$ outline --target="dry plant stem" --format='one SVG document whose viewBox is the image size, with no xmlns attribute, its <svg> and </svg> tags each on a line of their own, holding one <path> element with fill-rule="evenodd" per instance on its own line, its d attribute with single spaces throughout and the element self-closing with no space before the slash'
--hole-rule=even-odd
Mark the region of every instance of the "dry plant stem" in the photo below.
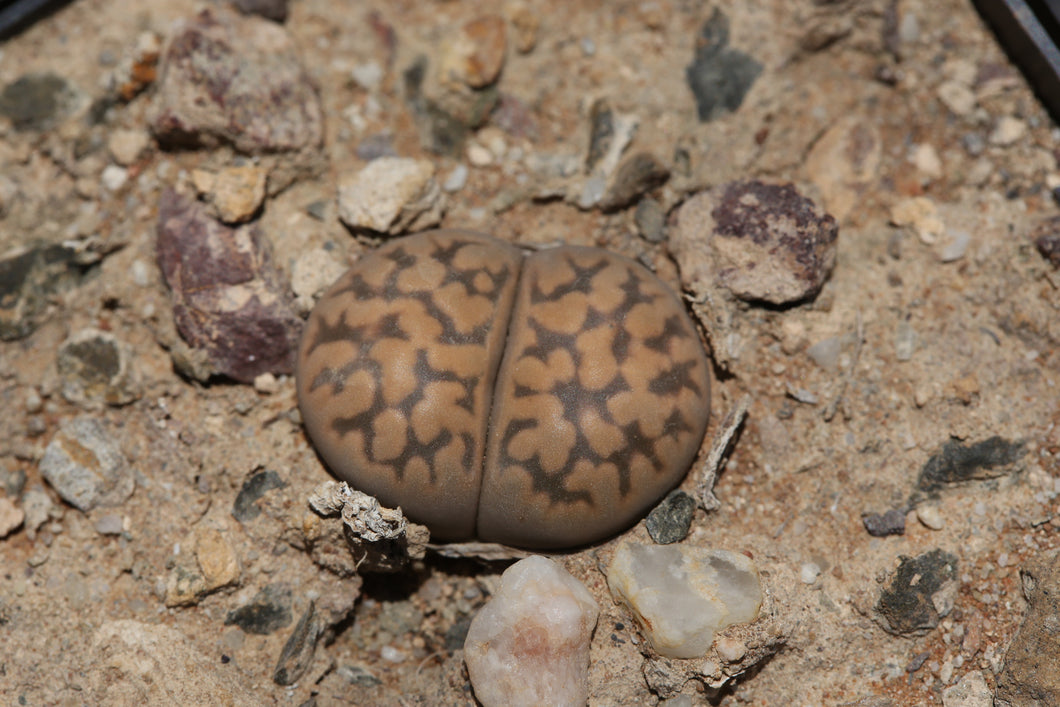
<svg viewBox="0 0 1060 707">
<path fill-rule="evenodd" d="M 823 417 L 826 422 L 830 422 L 833 418 L 838 408 L 843 402 L 844 395 L 849 385 L 853 378 L 861 353 L 864 341 L 864 334 L 862 317 L 859 310 L 856 317 L 856 340 L 853 358 L 849 367 L 840 384 L 839 390 L 836 396 L 823 411 Z"/>
<path fill-rule="evenodd" d="M 720 465 L 734 435 L 745 419 L 750 403 L 750 395 L 744 395 L 726 415 L 722 421 L 719 429 L 712 442 L 710 450 L 697 471 L 696 492 L 696 497 L 700 507 L 707 511 L 716 510 L 721 505 L 713 491 Z"/>
<path fill-rule="evenodd" d="M 426 548 L 441 556 L 449 558 L 471 558 L 488 561 L 501 561 L 526 558 L 533 554 L 543 554 L 547 556 L 550 553 L 532 552 L 495 543 L 479 542 L 468 542 L 464 543 L 428 543 Z"/>
</svg>

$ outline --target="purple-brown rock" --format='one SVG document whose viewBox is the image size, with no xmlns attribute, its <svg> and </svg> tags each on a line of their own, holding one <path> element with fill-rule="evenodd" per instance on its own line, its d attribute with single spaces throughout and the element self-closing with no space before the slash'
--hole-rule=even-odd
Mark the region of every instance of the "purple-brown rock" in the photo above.
<svg viewBox="0 0 1060 707">
<path fill-rule="evenodd" d="M 730 183 L 717 189 L 696 194 L 679 209 L 677 226 L 670 236 L 670 246 L 680 267 L 682 279 L 691 291 L 702 291 L 715 285 L 723 287 L 740 299 L 785 304 L 807 299 L 817 294 L 834 266 L 838 227 L 833 217 L 820 211 L 810 199 L 802 197 L 792 184 L 772 184 L 754 180 Z"/>
<path fill-rule="evenodd" d="M 1055 268 L 1060 268 L 1060 217 L 1052 217 L 1037 225 L 1032 234 L 1032 238 L 1041 255 Z"/>
<path fill-rule="evenodd" d="M 284 22 L 288 15 L 288 0 L 234 0 L 235 7 L 242 13 L 247 14 L 258 15 L 277 22 Z"/>
<path fill-rule="evenodd" d="M 229 143 L 240 153 L 262 155 L 282 154 L 283 160 L 276 160 L 276 170 L 311 172 L 323 165 L 320 153 L 324 132 L 323 110 L 316 87 L 300 61 L 291 38 L 283 27 L 258 16 L 206 9 L 193 18 L 176 23 L 162 56 L 156 100 L 151 118 L 153 131 L 164 146 L 212 146 Z M 275 178 L 278 188 L 290 183 L 294 176 L 283 174 Z"/>
<path fill-rule="evenodd" d="M 246 384 L 262 373 L 292 373 L 296 348 L 303 322 L 292 310 L 271 259 L 267 244 L 256 224 L 231 228 L 209 217 L 205 206 L 168 189 L 160 198 L 157 243 L 158 262 L 172 293 L 175 322 L 180 335 L 194 348 L 205 351 L 214 371 Z"/>
</svg>

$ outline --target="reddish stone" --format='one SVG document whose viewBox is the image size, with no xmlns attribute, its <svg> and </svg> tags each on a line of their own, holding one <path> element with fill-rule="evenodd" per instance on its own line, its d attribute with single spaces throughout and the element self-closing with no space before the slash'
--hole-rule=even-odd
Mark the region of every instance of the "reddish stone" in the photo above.
<svg viewBox="0 0 1060 707">
<path fill-rule="evenodd" d="M 160 198 L 157 240 L 158 262 L 172 293 L 176 326 L 180 334 L 192 347 L 205 351 L 215 372 L 248 384 L 262 373 L 291 373 L 303 322 L 293 311 L 272 262 L 267 245 L 257 225 L 231 228 L 209 217 L 204 206 L 168 189 Z"/>
<path fill-rule="evenodd" d="M 316 88 L 299 60 L 293 41 L 282 26 L 259 17 L 204 10 L 192 19 L 177 24 L 163 52 L 158 92 L 152 121 L 153 128 L 161 143 L 185 145 L 228 143 L 243 153 L 299 152 L 318 149 L 323 142 L 323 111 Z"/>
</svg>

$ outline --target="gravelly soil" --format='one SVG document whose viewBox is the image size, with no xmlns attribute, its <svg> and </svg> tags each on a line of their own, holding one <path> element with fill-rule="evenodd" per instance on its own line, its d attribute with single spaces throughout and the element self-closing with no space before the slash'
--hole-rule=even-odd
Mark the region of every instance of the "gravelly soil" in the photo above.
<svg viewBox="0 0 1060 707">
<path fill-rule="evenodd" d="M 474 228 L 526 246 L 562 241 L 605 246 L 640 260 L 678 287 L 678 271 L 663 241 L 642 237 L 631 206 L 607 213 L 541 195 L 546 186 L 531 165 L 552 155 L 580 162 L 588 150 L 590 106 L 600 97 L 640 122 L 630 150 L 650 152 L 671 170 L 670 181 L 650 194 L 666 213 L 694 191 L 753 176 L 794 182 L 840 223 L 837 266 L 820 294 L 809 302 L 782 307 L 739 304 L 727 322 L 705 321 L 715 353 L 713 436 L 724 413 L 748 395 L 751 409 L 716 487 L 720 510 L 696 513 L 688 543 L 752 552 L 771 594 L 776 630 L 787 637 L 778 653 L 718 689 L 654 659 L 624 611 L 611 603 L 601 570 L 619 538 L 562 558 L 604 607 L 592 646 L 591 705 L 646 705 L 682 690 L 696 704 L 941 704 L 942 690 L 977 669 L 992 689 L 1026 609 L 1019 567 L 1059 546 L 1058 277 L 1029 236 L 1055 210 L 1060 134 L 969 4 L 954 0 L 717 3 L 525 1 L 539 24 L 531 47 L 520 52 L 511 28 L 498 86 L 514 116 L 496 113 L 455 156 L 425 151 L 401 76 L 420 54 L 438 60 L 446 35 L 491 10 L 468 0 L 337 5 L 321 0 L 293 0 L 285 26 L 320 93 L 325 117 L 324 170 L 269 197 L 258 220 L 285 284 L 306 252 L 322 248 L 339 270 L 372 244 L 354 237 L 337 219 L 336 182 L 364 165 L 357 150 L 380 138 L 399 155 L 430 159 L 443 180 L 459 164 L 470 165 L 466 185 L 449 195 L 444 226 Z M 162 149 L 147 133 L 155 87 L 117 101 L 145 32 L 165 39 L 174 21 L 199 9 L 189 1 L 78 0 L 0 46 L 0 85 L 49 71 L 69 83 L 53 119 L 25 128 L 0 117 L 0 255 L 21 247 L 69 242 L 91 253 L 70 284 L 46 296 L 35 330 L 0 344 L 0 492 L 28 518 L 0 542 L 0 694 L 16 704 L 178 703 L 193 698 L 251 704 L 473 705 L 459 647 L 470 616 L 485 599 L 504 566 L 436 557 L 399 576 L 341 577 L 313 562 L 302 538 L 308 493 L 329 476 L 304 436 L 290 376 L 253 387 L 215 379 L 203 384 L 176 373 L 171 352 L 179 349 L 170 297 L 154 255 L 159 194 L 197 168 L 217 169 L 237 161 L 229 148 Z M 64 423 L 80 415 L 98 420 L 129 461 L 136 490 L 116 506 L 81 511 L 62 500 L 40 473 L 40 460 Z M 873 609 L 899 560 L 937 549 L 956 555 L 958 587 L 939 625 L 915 635 L 886 632 Z M 718 7 L 729 20 L 729 45 L 763 67 L 738 107 L 700 120 L 686 76 L 700 29 Z M 107 332 L 125 347 L 133 372 L 120 405 L 65 388 L 56 353 L 66 338 L 87 328 Z M 999 477 L 917 487 L 918 474 L 950 441 L 970 445 L 994 438 L 1023 444 Z M 175 603 L 172 585 L 193 548 L 216 541 L 234 562 L 225 585 Z M 298 683 L 282 688 L 272 680 L 284 643 L 311 604 L 330 626 Z M 270 587 L 264 602 L 287 610 L 261 635 L 234 622 L 231 613 Z M 254 514 L 232 517 L 236 497 L 256 473 L 274 471 L 283 485 L 261 493 Z M 117 173 L 111 140 L 121 130 L 149 136 L 145 150 Z M 904 534 L 873 538 L 862 515 L 907 510 Z M 642 523 L 623 536 L 650 543 Z M 515 4 L 496 8 L 514 29 Z"/>
</svg>

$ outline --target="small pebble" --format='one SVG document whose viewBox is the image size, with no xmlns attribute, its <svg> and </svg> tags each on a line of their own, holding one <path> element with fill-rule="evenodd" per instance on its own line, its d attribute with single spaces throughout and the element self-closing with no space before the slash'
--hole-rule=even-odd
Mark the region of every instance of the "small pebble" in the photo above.
<svg viewBox="0 0 1060 707">
<path fill-rule="evenodd" d="M 747 652 L 747 647 L 744 642 L 734 638 L 722 636 L 718 638 L 715 645 L 718 655 L 723 661 L 730 663 L 735 663 L 744 657 Z"/>
<path fill-rule="evenodd" d="M 62 382 L 62 395 L 68 401 L 90 408 L 100 401 L 112 405 L 124 405 L 138 398 L 141 390 L 140 381 L 132 348 L 108 332 L 89 328 L 75 331 L 60 345 L 57 358 L 57 366 Z"/>
<path fill-rule="evenodd" d="M 901 320 L 895 329 L 894 338 L 895 355 L 897 360 L 902 361 L 907 361 L 911 359 L 915 350 L 916 340 L 916 334 L 910 322 L 906 320 Z"/>
<path fill-rule="evenodd" d="M 0 497 L 0 539 L 5 538 L 20 526 L 21 526 L 25 518 L 23 510 L 19 508 L 9 499 L 5 497 Z"/>
<path fill-rule="evenodd" d="M 941 178 L 943 171 L 943 166 L 940 158 L 936 150 L 932 145 L 924 143 L 916 146 L 913 153 L 913 162 L 919 172 L 920 172 L 926 177 L 933 180 Z"/>
<path fill-rule="evenodd" d="M 375 61 L 354 66 L 351 71 L 351 76 L 355 83 L 366 90 L 373 91 L 377 90 L 380 86 L 384 75 L 384 69 Z"/>
<path fill-rule="evenodd" d="M 537 42 L 537 36 L 542 16 L 522 1 L 509 5 L 509 18 L 514 31 L 514 41 L 516 49 L 519 53 L 526 54 L 533 50 Z"/>
<path fill-rule="evenodd" d="M 372 161 L 361 170 L 340 179 L 338 202 L 340 219 L 350 228 L 369 230 L 392 235 L 429 228 L 439 223 L 445 208 L 443 195 L 435 179 L 435 169 L 430 161 L 395 157 L 382 157 Z"/>
<path fill-rule="evenodd" d="M 124 529 L 124 525 L 122 517 L 117 514 L 106 514 L 97 519 L 95 526 L 96 531 L 103 535 L 118 535 L 122 533 Z"/>
<path fill-rule="evenodd" d="M 832 370 L 836 368 L 842 347 L 842 343 L 840 337 L 829 337 L 814 344 L 806 349 L 807 355 L 820 367 L 827 370 Z"/>
<path fill-rule="evenodd" d="M 466 152 L 468 161 L 474 166 L 479 167 L 483 167 L 492 164 L 494 158 L 489 149 L 476 142 L 470 142 L 467 147 Z"/>
<path fill-rule="evenodd" d="M 1005 147 L 1010 146 L 1022 139 L 1027 132 L 1027 124 L 1023 121 L 1017 118 L 1010 116 L 1005 116 L 1000 119 L 989 137 L 989 143 L 996 146 Z"/>
<path fill-rule="evenodd" d="M 146 149 L 149 144 L 149 137 L 146 131 L 138 130 L 118 129 L 111 134 L 107 144 L 108 150 L 118 165 L 127 167 L 135 162 Z"/>
<path fill-rule="evenodd" d="M 959 589 L 958 557 L 939 548 L 914 557 L 901 556 L 897 569 L 888 578 L 875 607 L 882 627 L 894 634 L 917 634 L 933 628 L 952 610 Z"/>
<path fill-rule="evenodd" d="M 967 116 L 974 110 L 977 101 L 974 92 L 967 86 L 957 81 L 949 80 L 940 85 L 938 92 L 939 99 L 951 112 L 958 116 Z"/>
<path fill-rule="evenodd" d="M 882 514 L 871 513 L 863 516 L 863 524 L 869 534 L 875 537 L 884 537 L 892 535 L 902 535 L 905 531 L 906 514 L 903 510 L 891 509 Z"/>
<path fill-rule="evenodd" d="M 943 690 L 942 701 L 944 707 L 992 707 L 995 703 L 993 693 L 980 670 L 974 670 L 963 676 L 957 684 Z"/>
<path fill-rule="evenodd" d="M 448 34 L 450 39 L 444 42 L 438 60 L 443 76 L 459 81 L 472 88 L 480 89 L 494 83 L 498 78 L 504 63 L 506 51 L 506 24 L 503 18 L 497 15 L 485 15 L 466 23 L 456 31 Z"/>
<path fill-rule="evenodd" d="M 940 261 L 946 263 L 955 261 L 963 258 L 971 242 L 971 233 L 961 230 L 947 229 L 941 236 L 935 246 L 935 252 Z"/>
<path fill-rule="evenodd" d="M 661 242 L 664 237 L 665 220 L 666 216 L 659 202 L 651 198 L 644 198 L 638 203 L 634 213 L 634 220 L 639 234 L 646 240 L 653 243 Z"/>
<path fill-rule="evenodd" d="M 147 287 L 150 283 L 150 267 L 147 262 L 141 259 L 136 259 L 132 264 L 130 271 L 135 285 L 139 287 Z"/>
<path fill-rule="evenodd" d="M 192 180 L 197 190 L 211 206 L 214 213 L 224 222 L 234 224 L 248 221 L 257 213 L 265 199 L 268 173 L 262 168 L 252 165 L 226 167 L 216 172 L 197 169 L 192 171 Z"/>
<path fill-rule="evenodd" d="M 205 10 L 175 25 L 167 38 L 153 89 L 152 131 L 163 144 L 209 143 L 218 141 L 232 144 L 238 153 L 259 155 L 275 163 L 281 183 L 314 168 L 311 163 L 324 139 L 324 114 L 317 86 L 301 63 L 293 36 L 281 28 L 254 18 Z M 277 4 L 275 0 L 241 0 L 245 2 Z"/>
<path fill-rule="evenodd" d="M 253 386 L 257 392 L 264 394 L 275 394 L 279 389 L 279 384 L 277 378 L 271 372 L 266 372 L 254 377 Z"/>
<path fill-rule="evenodd" d="M 729 17 L 716 7 L 709 19 L 702 25 L 694 42 L 695 50 L 693 61 L 685 68 L 685 77 L 696 103 L 699 121 L 706 122 L 737 110 L 754 83 L 763 70 L 763 65 L 752 56 L 729 46 L 730 32 Z"/>
<path fill-rule="evenodd" d="M 966 133 L 961 139 L 961 143 L 967 153 L 973 157 L 977 157 L 982 154 L 986 147 L 986 142 L 982 136 L 977 133 Z"/>
<path fill-rule="evenodd" d="M 696 504 L 692 496 L 681 490 L 675 490 L 668 495 L 650 512 L 645 521 L 646 528 L 654 541 L 659 544 L 668 544 L 681 541 L 687 536 L 695 510 Z"/>
<path fill-rule="evenodd" d="M 1032 230 L 1031 237 L 1040 254 L 1055 268 L 1060 268 L 1060 217 L 1054 216 L 1043 221 Z"/>
<path fill-rule="evenodd" d="M 31 386 L 27 388 L 24 400 L 24 408 L 27 413 L 36 414 L 42 410 L 43 406 L 43 401 L 39 393 L 35 387 Z"/>
<path fill-rule="evenodd" d="M 446 177 L 442 186 L 443 190 L 449 193 L 453 193 L 462 189 L 466 184 L 469 174 L 469 169 L 465 164 L 460 163 L 453 168 Z"/>
<path fill-rule="evenodd" d="M 935 243 L 945 230 L 945 226 L 938 214 L 938 209 L 934 202 L 927 197 L 920 196 L 905 199 L 894 205 L 891 210 L 890 219 L 894 225 L 907 228 L 914 232 L 923 243 L 930 245 Z"/>
<path fill-rule="evenodd" d="M 800 570 L 800 579 L 804 584 L 811 585 L 816 582 L 821 573 L 821 569 L 816 563 L 810 562 L 806 562 L 801 565 Z"/>
<path fill-rule="evenodd" d="M 388 662 L 398 664 L 404 662 L 407 657 L 405 653 L 399 649 L 389 645 L 384 645 L 381 650 L 381 655 L 382 659 Z"/>
<path fill-rule="evenodd" d="M 288 13 L 288 0 L 234 0 L 234 4 L 242 13 L 250 15 L 257 15 L 273 21 L 282 23 L 286 20 Z"/>
<path fill-rule="evenodd" d="M 39 465 L 42 475 L 64 500 L 83 511 L 87 511 L 98 506 L 114 506 L 124 501 L 132 494 L 135 487 L 135 479 L 128 462 L 117 443 L 95 416 L 82 416 L 64 422 L 46 449 Z"/>
<path fill-rule="evenodd" d="M 397 157 L 398 155 L 393 143 L 393 135 L 387 131 L 382 133 L 369 135 L 356 144 L 355 153 L 358 158 L 366 162 L 370 162 L 381 157 Z"/>
<path fill-rule="evenodd" d="M 941 530 L 944 526 L 944 521 L 937 505 L 926 503 L 917 507 L 916 511 L 918 520 L 926 527 L 932 530 Z"/>
<path fill-rule="evenodd" d="M 101 176 L 101 182 L 105 188 L 112 192 L 118 191 L 126 184 L 128 177 L 128 173 L 125 168 L 117 165 L 109 165 L 103 169 Z"/>
</svg>

